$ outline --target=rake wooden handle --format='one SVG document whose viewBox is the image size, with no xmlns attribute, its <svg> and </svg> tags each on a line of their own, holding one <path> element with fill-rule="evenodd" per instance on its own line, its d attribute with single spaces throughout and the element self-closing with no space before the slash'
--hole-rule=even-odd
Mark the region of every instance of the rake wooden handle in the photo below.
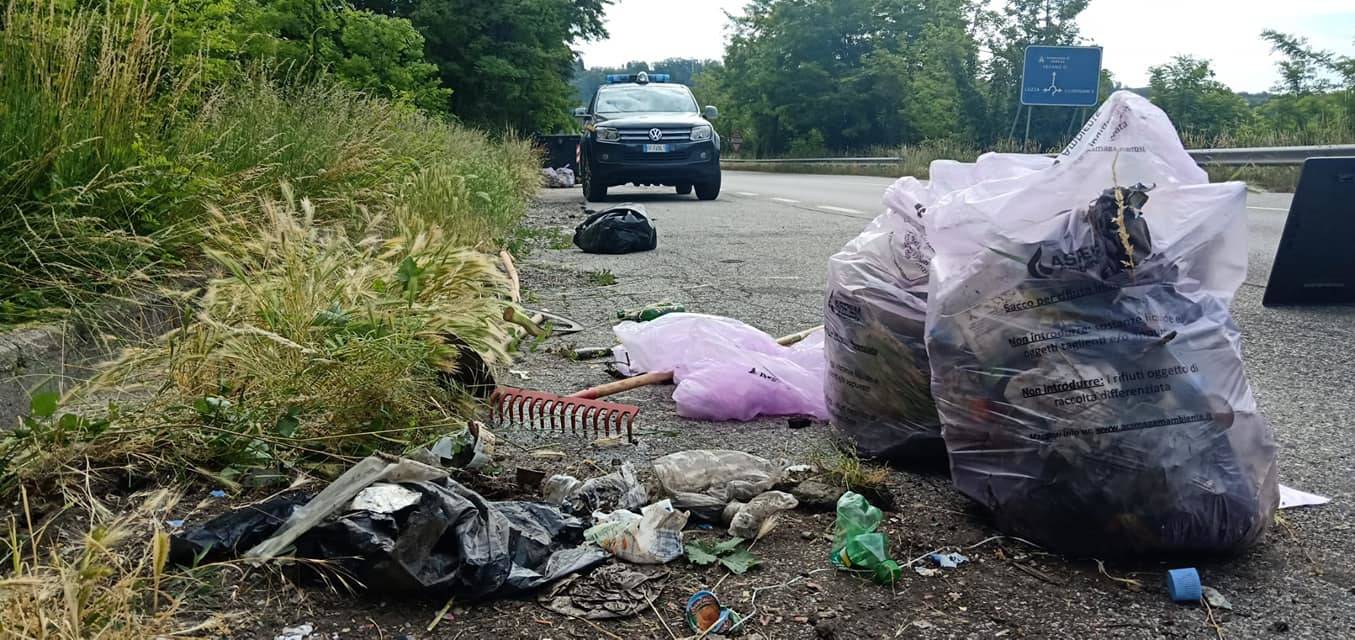
<svg viewBox="0 0 1355 640">
<path fill-rule="evenodd" d="M 592 387 L 574 393 L 567 397 L 590 399 L 595 399 L 654 384 L 664 384 L 672 381 L 674 372 L 667 372 L 651 372 L 609 383 Z M 815 331 L 822 329 L 824 325 L 820 325 L 777 339 L 777 343 L 783 346 L 787 346 L 800 342 Z"/>
</svg>

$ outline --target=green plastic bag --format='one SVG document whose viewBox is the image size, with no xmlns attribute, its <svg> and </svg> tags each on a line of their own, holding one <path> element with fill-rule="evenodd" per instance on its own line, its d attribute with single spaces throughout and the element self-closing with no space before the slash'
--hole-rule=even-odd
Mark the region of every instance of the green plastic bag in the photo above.
<svg viewBox="0 0 1355 640">
<path fill-rule="evenodd" d="M 889 556 L 887 537 L 877 529 L 883 518 L 883 513 L 867 501 L 862 495 L 847 490 L 840 498 L 837 504 L 837 517 L 830 561 L 839 568 L 873 572 L 875 581 L 881 584 L 892 584 L 898 581 L 902 568 Z"/>
</svg>

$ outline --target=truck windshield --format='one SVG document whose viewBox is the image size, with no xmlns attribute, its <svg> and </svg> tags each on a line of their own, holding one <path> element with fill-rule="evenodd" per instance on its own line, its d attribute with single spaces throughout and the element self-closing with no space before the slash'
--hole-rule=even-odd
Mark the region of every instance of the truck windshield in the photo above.
<svg viewBox="0 0 1355 640">
<path fill-rule="evenodd" d="M 602 114 L 661 112 L 697 112 L 697 106 L 689 91 L 683 86 L 650 86 L 628 86 L 606 87 L 599 92 L 597 100 L 596 113 Z"/>
</svg>

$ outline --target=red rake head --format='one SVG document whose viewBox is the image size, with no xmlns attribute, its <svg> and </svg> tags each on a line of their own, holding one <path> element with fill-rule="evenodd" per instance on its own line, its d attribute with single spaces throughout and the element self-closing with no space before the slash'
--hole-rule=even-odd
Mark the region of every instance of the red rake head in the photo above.
<svg viewBox="0 0 1355 640">
<path fill-rule="evenodd" d="M 567 431 L 578 434 L 582 426 L 584 435 L 588 435 L 590 424 L 594 438 L 600 433 L 605 437 L 611 437 L 614 428 L 618 436 L 624 428 L 628 440 L 633 440 L 633 425 L 640 408 L 634 406 L 573 397 L 565 397 L 550 393 L 498 386 L 491 397 L 491 418 L 496 425 L 503 427 L 517 425 L 532 428 Z"/>
</svg>

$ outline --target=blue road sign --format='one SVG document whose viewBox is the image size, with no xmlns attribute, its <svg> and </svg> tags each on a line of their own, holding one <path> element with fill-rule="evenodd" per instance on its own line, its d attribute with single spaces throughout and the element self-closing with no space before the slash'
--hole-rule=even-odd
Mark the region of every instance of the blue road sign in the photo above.
<svg viewBox="0 0 1355 640">
<path fill-rule="evenodd" d="M 1101 47 L 1045 46 L 1028 46 L 1025 53 L 1021 98 L 1022 105 L 1090 107 L 1097 105 L 1102 55 Z"/>
</svg>

